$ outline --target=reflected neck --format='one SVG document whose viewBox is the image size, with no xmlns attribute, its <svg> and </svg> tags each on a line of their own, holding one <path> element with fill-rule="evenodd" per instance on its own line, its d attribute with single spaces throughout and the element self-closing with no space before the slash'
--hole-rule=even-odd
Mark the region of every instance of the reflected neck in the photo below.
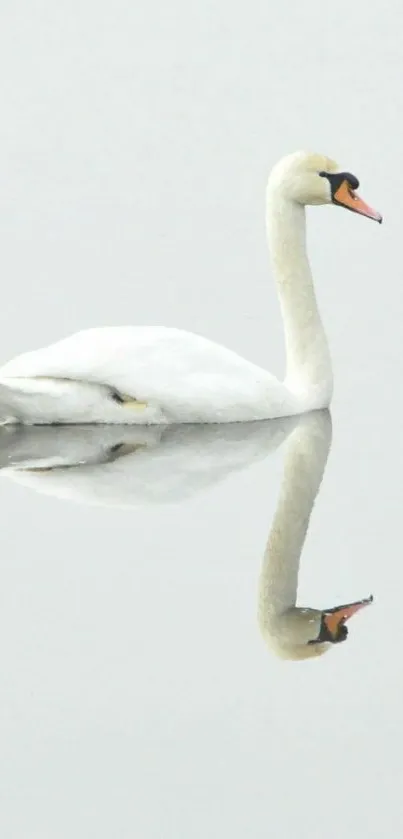
<svg viewBox="0 0 403 839">
<path fill-rule="evenodd" d="M 306 228 L 305 207 L 285 197 L 279 186 L 273 188 L 269 186 L 267 196 L 267 229 L 272 266 L 278 293 L 284 325 L 287 364 L 285 384 L 294 392 L 301 395 L 308 393 L 314 395 L 312 407 L 326 407 L 329 403 L 332 391 L 332 372 L 330 355 L 327 341 L 318 309 L 306 247 Z"/>
<path fill-rule="evenodd" d="M 311 413 L 303 418 L 289 439 L 287 446 L 282 483 L 278 502 L 264 555 L 259 584 L 259 623 L 263 632 L 272 633 L 274 621 L 296 606 L 299 566 L 301 554 L 309 524 L 311 514 L 321 483 L 331 443 L 331 422 L 330 415 L 327 411 Z"/>
</svg>

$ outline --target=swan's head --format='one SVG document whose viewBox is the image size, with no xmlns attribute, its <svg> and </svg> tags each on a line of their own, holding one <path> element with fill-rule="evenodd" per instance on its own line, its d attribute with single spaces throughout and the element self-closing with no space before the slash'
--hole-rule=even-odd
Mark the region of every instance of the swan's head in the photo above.
<svg viewBox="0 0 403 839">
<path fill-rule="evenodd" d="M 270 201 L 275 207 L 276 197 L 280 194 L 300 205 L 311 205 L 334 204 L 370 218 L 381 223 L 383 218 L 377 211 L 365 203 L 356 193 L 359 186 L 359 182 L 356 176 L 347 171 L 343 171 L 335 161 L 321 155 L 303 152 L 297 152 L 281 159 L 274 167 L 269 177 L 268 190 Z"/>
<path fill-rule="evenodd" d="M 268 645 L 279 658 L 291 660 L 302 660 L 319 656 L 326 652 L 334 646 L 346 640 L 348 636 L 348 630 L 346 623 L 351 617 L 364 607 L 373 602 L 373 596 L 351 603 L 321 611 L 308 608 L 295 608 L 284 614 L 274 622 L 266 626 L 265 634 Z"/>
</svg>

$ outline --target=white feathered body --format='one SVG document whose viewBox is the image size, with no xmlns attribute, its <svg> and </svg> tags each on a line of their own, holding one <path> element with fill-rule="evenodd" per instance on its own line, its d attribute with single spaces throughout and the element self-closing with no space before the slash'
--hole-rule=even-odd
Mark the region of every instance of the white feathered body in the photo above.
<svg viewBox="0 0 403 839">
<path fill-rule="evenodd" d="M 215 423 L 257 420 L 297 414 L 300 409 L 298 401 L 285 385 L 263 369 L 247 361 L 235 353 L 200 336 L 173 328 L 128 326 L 89 329 L 75 334 L 50 346 L 18 356 L 0 368 L 0 418 L 3 422 L 42 423 L 115 423 L 132 424 Z M 113 398 L 115 392 L 147 404 L 145 408 L 118 402 Z"/>
</svg>

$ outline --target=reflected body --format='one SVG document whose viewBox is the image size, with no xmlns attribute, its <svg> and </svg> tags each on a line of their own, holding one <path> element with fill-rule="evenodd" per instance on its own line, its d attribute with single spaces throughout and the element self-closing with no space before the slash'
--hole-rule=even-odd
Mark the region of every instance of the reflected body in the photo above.
<svg viewBox="0 0 403 839">
<path fill-rule="evenodd" d="M 0 474 L 41 493 L 85 504 L 119 507 L 146 506 L 180 502 L 210 488 L 230 475 L 266 457 L 286 440 L 287 444 L 282 485 L 265 553 L 260 577 L 258 603 L 259 626 L 270 649 L 282 658 L 301 659 L 317 656 L 347 637 L 346 621 L 360 609 L 371 602 L 370 598 L 322 610 L 296 606 L 299 565 L 313 507 L 321 483 L 331 444 L 331 421 L 329 412 L 325 410 L 305 415 L 258 423 L 131 428 L 111 426 L 30 427 L 12 426 L 1 429 L 0 437 Z"/>
<path fill-rule="evenodd" d="M 258 615 L 261 632 L 270 649 L 282 658 L 295 660 L 315 657 L 327 651 L 334 644 L 347 639 L 346 621 L 362 608 L 372 602 L 372 597 L 328 609 L 315 609 L 296 606 L 300 558 L 308 529 L 312 511 L 322 480 L 331 444 L 332 427 L 329 411 L 321 411 L 302 417 L 288 440 L 285 458 L 283 479 L 278 502 L 264 556 L 259 585 Z"/>
<path fill-rule="evenodd" d="M 0 368 L 0 418 L 3 423 L 47 424 L 86 423 L 130 424 L 220 423 L 253 421 L 294 415 L 329 406 L 332 394 L 332 370 L 329 350 L 318 308 L 306 248 L 305 205 L 336 204 L 380 222 L 382 217 L 356 194 L 357 179 L 325 156 L 299 152 L 282 159 L 274 168 L 269 178 L 267 192 L 267 229 L 273 270 L 283 319 L 287 360 L 286 376 L 284 382 L 233 352 L 198 335 L 171 328 L 155 327 L 116 327 L 85 330 L 45 348 L 22 354 Z"/>
<path fill-rule="evenodd" d="M 42 493 L 87 504 L 127 507 L 148 504 L 174 503 L 195 495 L 221 481 L 234 472 L 246 468 L 276 450 L 297 425 L 298 417 L 290 417 L 277 420 L 239 424 L 132 427 L 128 426 L 6 426 L 0 430 L 0 474 Z"/>
</svg>

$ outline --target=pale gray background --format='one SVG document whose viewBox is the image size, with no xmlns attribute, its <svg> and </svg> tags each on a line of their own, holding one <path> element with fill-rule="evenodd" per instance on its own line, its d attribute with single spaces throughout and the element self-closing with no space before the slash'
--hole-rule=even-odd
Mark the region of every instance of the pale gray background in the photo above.
<svg viewBox="0 0 403 839">
<path fill-rule="evenodd" d="M 0 624 L 0 832 L 4 839 L 257 837 L 332 839 L 397 835 L 401 826 L 402 746 L 401 582 L 402 352 L 403 277 L 401 261 L 403 9 L 400 1 L 339 3 L 207 0 L 197 4 L 176 0 L 143 3 L 97 0 L 0 3 L 0 212 L 2 287 L 0 358 L 47 343 L 81 327 L 104 324 L 161 323 L 197 330 L 281 374 L 283 366 L 282 331 L 274 288 L 268 272 L 263 212 L 267 170 L 281 154 L 304 147 L 330 155 L 361 178 L 361 195 L 384 213 L 384 228 L 333 208 L 310 211 L 309 239 L 320 302 L 333 353 L 336 387 L 333 406 L 334 444 L 305 551 L 301 581 L 301 601 L 323 606 L 375 592 L 376 604 L 352 624 L 350 640 L 320 660 L 298 664 L 277 662 L 264 647 L 256 623 L 256 587 L 260 561 L 279 485 L 282 452 L 182 506 L 127 512 L 86 508 L 45 498 L 5 480 L 1 482 Z"/>
</svg>

